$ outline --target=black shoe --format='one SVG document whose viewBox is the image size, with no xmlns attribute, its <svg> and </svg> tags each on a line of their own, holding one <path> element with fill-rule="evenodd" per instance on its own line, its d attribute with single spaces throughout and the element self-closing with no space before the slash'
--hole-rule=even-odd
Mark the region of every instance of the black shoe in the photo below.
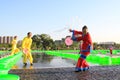
<svg viewBox="0 0 120 80">
<path fill-rule="evenodd" d="M 76 69 L 75 68 L 75 72 L 80 72 L 82 70 Z"/>
<path fill-rule="evenodd" d="M 74 72 L 79 72 L 79 70 L 75 70 Z"/>
<path fill-rule="evenodd" d="M 88 68 L 85 69 L 84 67 L 83 71 L 85 71 L 89 70 L 89 66 Z"/>
<path fill-rule="evenodd" d="M 28 63 L 24 63 L 24 66 L 28 65 L 26 64 Z"/>
<path fill-rule="evenodd" d="M 29 64 L 32 66 L 33 64 L 34 63 Z"/>
</svg>

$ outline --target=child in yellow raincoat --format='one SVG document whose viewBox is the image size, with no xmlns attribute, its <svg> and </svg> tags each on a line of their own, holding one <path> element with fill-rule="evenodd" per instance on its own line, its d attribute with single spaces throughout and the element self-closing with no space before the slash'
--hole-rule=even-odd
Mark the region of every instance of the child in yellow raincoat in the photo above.
<svg viewBox="0 0 120 80">
<path fill-rule="evenodd" d="M 31 49 L 32 39 L 31 38 L 32 34 L 33 33 L 29 32 L 27 33 L 27 37 L 24 38 L 22 42 L 22 49 L 24 54 L 23 55 L 23 62 L 26 67 L 27 63 L 27 59 L 29 59 L 30 63 L 30 65 L 33 65 L 33 58 L 31 54 Z"/>
<path fill-rule="evenodd" d="M 12 50 L 11 55 L 15 54 L 20 51 L 17 47 L 17 36 L 14 36 L 14 39 L 12 41 Z"/>
</svg>

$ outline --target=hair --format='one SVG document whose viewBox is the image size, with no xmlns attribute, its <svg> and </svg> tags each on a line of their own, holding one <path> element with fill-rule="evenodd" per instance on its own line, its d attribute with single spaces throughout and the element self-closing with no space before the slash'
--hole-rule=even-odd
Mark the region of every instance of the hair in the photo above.
<svg viewBox="0 0 120 80">
<path fill-rule="evenodd" d="M 28 32 L 27 35 L 28 35 L 32 32 Z"/>
<path fill-rule="evenodd" d="M 86 25 L 84 25 L 82 29 L 82 30 L 87 29 L 88 29 Z"/>
<path fill-rule="evenodd" d="M 16 36 L 14 36 L 14 39 L 18 37 Z"/>
</svg>

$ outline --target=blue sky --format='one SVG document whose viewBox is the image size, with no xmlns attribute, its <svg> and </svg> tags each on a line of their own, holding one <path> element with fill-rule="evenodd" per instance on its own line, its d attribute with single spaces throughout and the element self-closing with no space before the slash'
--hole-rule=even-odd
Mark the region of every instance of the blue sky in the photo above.
<svg viewBox="0 0 120 80">
<path fill-rule="evenodd" d="M 68 35 L 72 35 L 68 31 L 69 28 L 78 30 L 82 30 L 81 29 L 83 25 L 87 25 L 89 29 L 89 31 L 94 42 L 113 41 L 120 43 L 120 18 L 120 0 L 0 0 L 0 36 L 11 36 L 18 35 L 19 38 L 17 39 L 22 39 L 25 35 L 26 37 L 26 33 L 30 31 L 34 34 L 38 34 L 45 33 L 50 35 L 54 40 L 63 38 Z"/>
</svg>

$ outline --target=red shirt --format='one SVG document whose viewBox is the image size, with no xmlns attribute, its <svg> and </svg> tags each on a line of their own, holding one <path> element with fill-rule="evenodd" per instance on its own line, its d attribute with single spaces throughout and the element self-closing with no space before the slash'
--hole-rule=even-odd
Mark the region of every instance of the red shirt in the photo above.
<svg viewBox="0 0 120 80">
<path fill-rule="evenodd" d="M 77 35 L 83 35 L 79 37 L 76 37 L 77 42 L 78 41 L 82 41 L 81 40 L 83 41 L 82 46 L 82 50 L 85 50 L 89 47 L 87 46 L 92 46 L 92 40 L 90 34 L 88 33 L 84 35 L 83 34 L 81 31 L 78 31 L 74 30 L 73 32 L 74 36 Z"/>
</svg>

